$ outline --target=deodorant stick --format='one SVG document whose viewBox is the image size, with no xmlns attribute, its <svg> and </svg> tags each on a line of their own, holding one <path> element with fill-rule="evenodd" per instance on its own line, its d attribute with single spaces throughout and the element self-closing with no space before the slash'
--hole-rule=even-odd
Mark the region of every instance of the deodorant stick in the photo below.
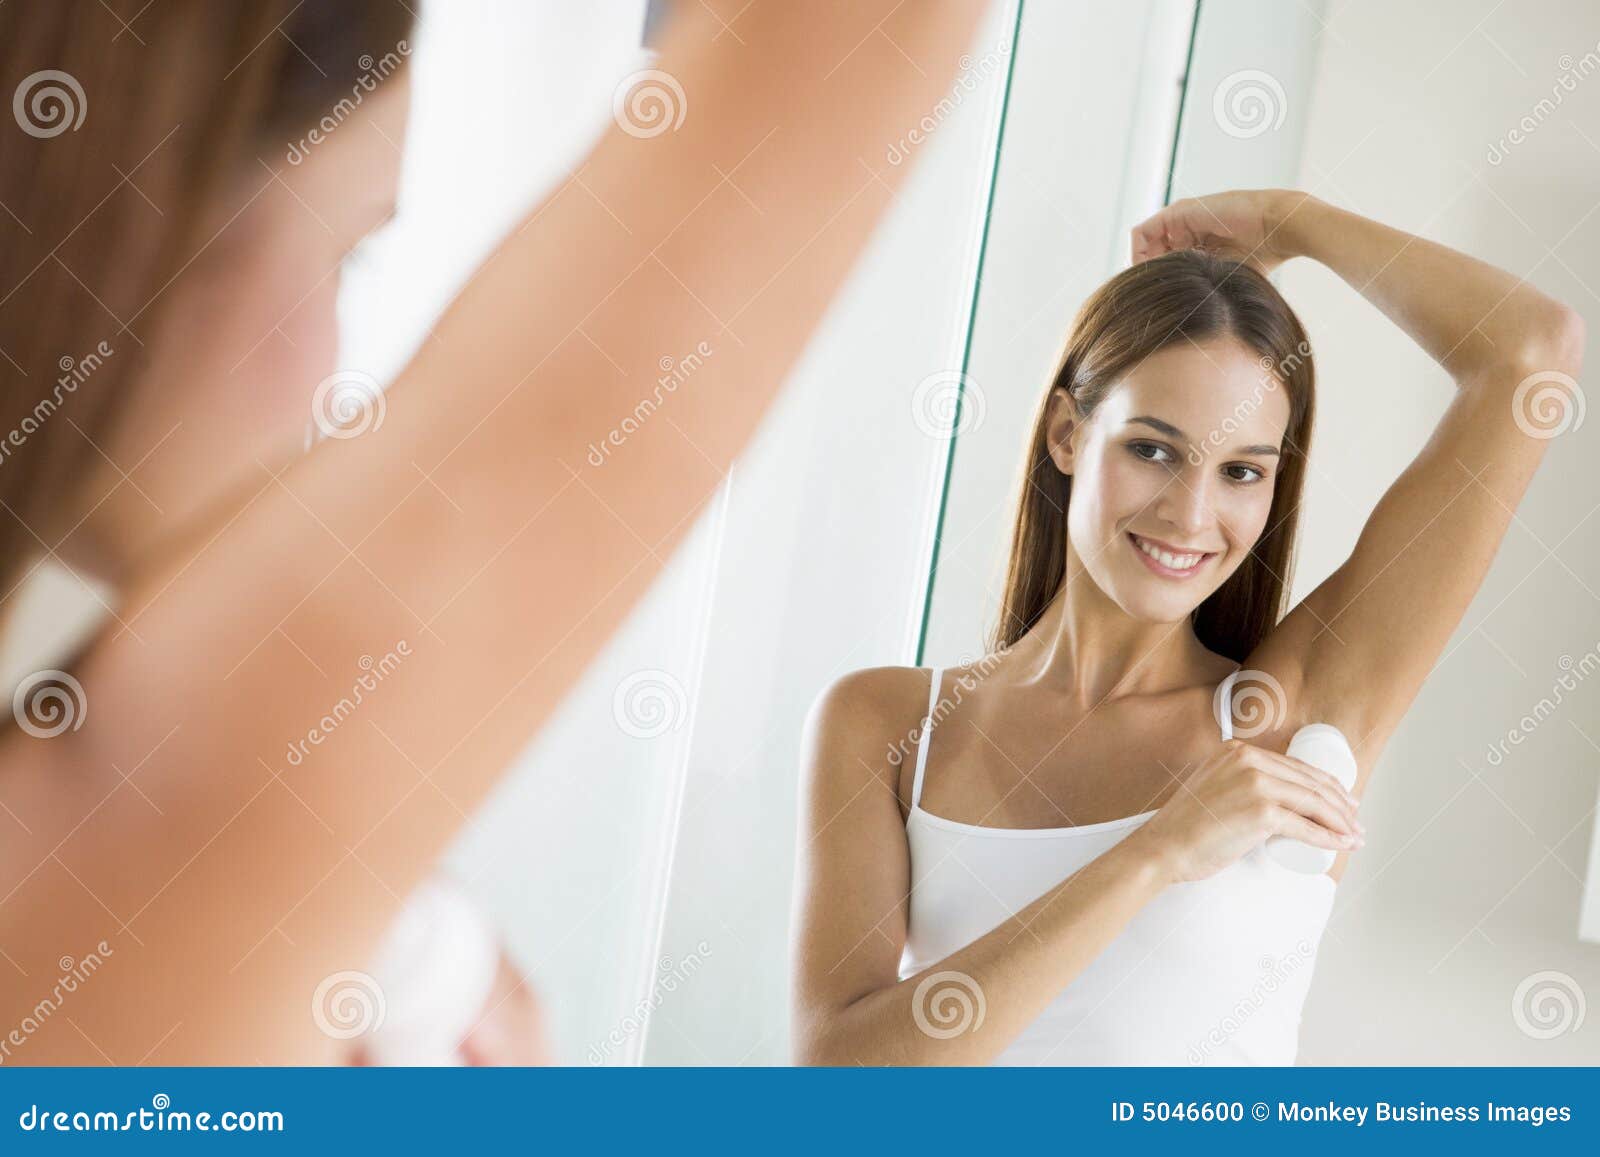
<svg viewBox="0 0 1600 1157">
<path fill-rule="evenodd" d="M 1340 729 L 1327 723 L 1310 723 L 1296 731 L 1290 741 L 1286 754 L 1332 775 L 1348 790 L 1352 789 L 1357 776 L 1357 764 L 1351 747 Z M 1273 835 L 1265 842 L 1266 853 L 1284 867 L 1306 874 L 1323 873 L 1333 863 L 1338 853 L 1334 850 L 1317 847 L 1287 836 Z"/>
<path fill-rule="evenodd" d="M 383 1066 L 460 1066 L 459 1043 L 483 1013 L 499 966 L 499 943 L 493 929 L 464 890 L 437 877 L 424 883 L 411 894 L 381 944 L 370 970 L 386 1006 L 366 1042 L 372 1064 Z"/>
</svg>

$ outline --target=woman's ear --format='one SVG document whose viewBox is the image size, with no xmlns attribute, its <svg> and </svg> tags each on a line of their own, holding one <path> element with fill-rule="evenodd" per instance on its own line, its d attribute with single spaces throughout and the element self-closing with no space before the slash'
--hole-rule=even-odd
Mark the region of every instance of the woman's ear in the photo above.
<svg viewBox="0 0 1600 1157">
<path fill-rule="evenodd" d="M 1047 404 L 1046 431 L 1047 452 L 1055 465 L 1063 474 L 1070 475 L 1074 472 L 1074 437 L 1082 424 L 1075 399 L 1063 388 L 1057 387 L 1052 389 Z"/>
</svg>

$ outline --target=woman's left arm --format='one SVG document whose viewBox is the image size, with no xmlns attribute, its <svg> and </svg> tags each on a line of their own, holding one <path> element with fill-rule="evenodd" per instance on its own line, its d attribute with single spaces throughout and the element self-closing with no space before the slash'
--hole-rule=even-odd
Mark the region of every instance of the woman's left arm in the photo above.
<svg viewBox="0 0 1600 1157">
<path fill-rule="evenodd" d="M 1323 263 L 1385 313 L 1452 376 L 1458 391 L 1427 443 L 1377 503 L 1349 558 L 1289 614 L 1262 648 L 1300 676 L 1296 712 L 1335 722 L 1370 752 L 1380 751 L 1421 688 L 1480 586 L 1511 519 L 1552 437 L 1570 423 L 1583 401 L 1576 382 L 1584 345 L 1584 324 L 1576 312 L 1502 270 L 1444 246 L 1344 211 L 1298 191 L 1266 193 L 1265 245 L 1281 256 L 1305 255 Z"/>
</svg>

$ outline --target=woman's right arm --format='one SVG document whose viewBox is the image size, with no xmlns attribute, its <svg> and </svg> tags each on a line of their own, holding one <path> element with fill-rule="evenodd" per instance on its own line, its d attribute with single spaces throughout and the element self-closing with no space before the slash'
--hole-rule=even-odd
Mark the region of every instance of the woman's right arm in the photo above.
<svg viewBox="0 0 1600 1157">
<path fill-rule="evenodd" d="M 905 831 L 888 751 L 926 693 L 926 680 L 913 670 L 883 669 L 846 676 L 820 697 L 808 720 L 803 760 L 807 783 L 797 862 L 793 1036 L 796 1063 L 819 1065 L 981 1065 L 993 1060 L 1116 938 L 1137 913 L 1170 883 L 1201 878 L 1231 863 L 1271 834 L 1284 833 L 1325 848 L 1349 850 L 1354 811 L 1335 779 L 1302 762 L 1233 739 L 1189 777 L 1156 817 L 977 940 L 902 981 L 897 967 L 906 938 L 911 875 Z M 981 1028 L 937 1037 L 921 1027 L 936 1022 L 938 1000 L 963 997 L 985 1005 Z M 945 971 L 959 974 L 919 988 L 926 978 Z"/>
<path fill-rule="evenodd" d="M 233 513 L 148 567 L 127 593 L 118 624 L 75 668 L 89 706 L 79 728 L 44 741 L 12 729 L 0 754 L 0 804 L 18 823 L 0 839 L 0 945 L 40 967 L 104 941 L 116 956 L 74 1000 L 80 1034 L 58 1019 L 28 1044 L 34 1061 L 156 1060 L 177 1063 L 325 1063 L 337 1049 L 306 1012 L 310 996 L 329 975 L 361 966 L 399 904 L 648 588 L 748 438 L 897 189 L 908 167 L 883 164 L 887 149 L 945 93 L 986 5 L 979 0 L 853 0 L 824 6 L 760 2 L 722 28 L 705 5 L 682 3 L 656 66 L 683 90 L 665 111 L 676 126 L 651 137 L 616 126 L 480 269 L 387 395 L 383 421 L 356 438 L 326 440 L 279 475 L 266 468 Z M 0 1018 L 14 1024 L 38 996 L 23 980 L 0 989 Z M 664 365 L 680 370 L 693 354 L 697 363 L 663 392 Z"/>
</svg>

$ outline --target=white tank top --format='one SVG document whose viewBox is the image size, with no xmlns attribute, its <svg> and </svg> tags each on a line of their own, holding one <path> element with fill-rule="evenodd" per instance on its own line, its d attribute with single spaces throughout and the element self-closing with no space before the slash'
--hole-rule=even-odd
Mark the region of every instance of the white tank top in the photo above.
<svg viewBox="0 0 1600 1157">
<path fill-rule="evenodd" d="M 994 1061 L 998 1065 L 1289 1065 L 1295 1061 L 1299 1022 L 1321 936 L 1331 910 L 1337 881 L 1325 874 L 1306 875 L 1283 867 L 1258 848 L 1207 879 L 1170 885 L 1136 915 L 1123 930 Z M 1064 828 L 1010 829 L 961 824 L 929 813 L 920 807 L 929 740 L 939 699 L 941 670 L 932 673 L 928 714 L 922 726 L 907 825 L 912 875 L 908 932 L 899 970 L 901 979 L 922 972 L 983 935 L 1109 849 L 1156 812 Z M 938 1000 L 942 988 L 972 1020 L 983 1008 L 971 978 L 953 973 L 920 994 L 919 1006 Z M 1237 668 L 1216 692 L 1222 739 L 1232 739 L 1231 691 Z M 941 1010 L 929 1007 L 930 1022 Z"/>
</svg>

